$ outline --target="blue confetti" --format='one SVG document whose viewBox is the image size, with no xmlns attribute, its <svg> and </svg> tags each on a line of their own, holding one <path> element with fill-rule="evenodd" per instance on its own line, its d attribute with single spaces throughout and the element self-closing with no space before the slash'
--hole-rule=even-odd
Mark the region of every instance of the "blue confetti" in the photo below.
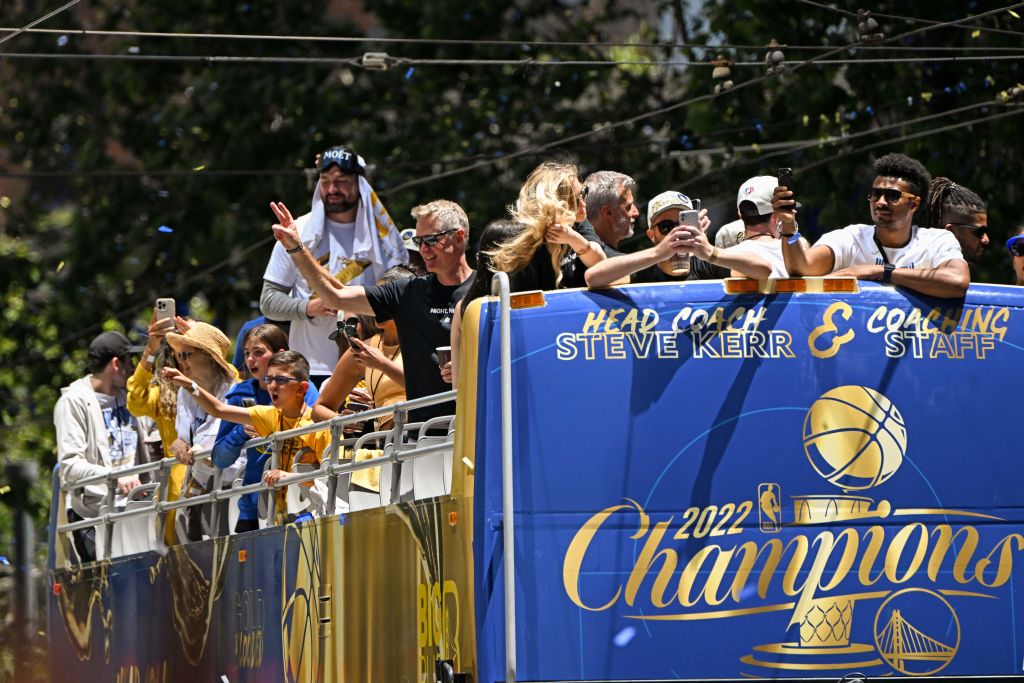
<svg viewBox="0 0 1024 683">
<path fill-rule="evenodd" d="M 947 85 L 944 89 L 944 92 L 948 94 L 951 94 L 953 89 L 948 86 Z"/>
<path fill-rule="evenodd" d="M 870 116 L 874 116 L 875 112 L 872 106 L 869 105 L 865 107 L 865 112 Z"/>
<path fill-rule="evenodd" d="M 405 75 L 405 79 L 411 79 L 414 73 L 415 68 L 410 66 L 408 70 L 406 71 Z"/>
<path fill-rule="evenodd" d="M 63 47 L 67 45 L 69 41 L 68 37 L 66 35 L 62 35 L 56 40 L 58 47 Z"/>
<path fill-rule="evenodd" d="M 169 233 L 173 233 L 173 228 L 170 227 L 166 225 L 162 225 L 158 227 L 158 232 L 165 233 L 165 234 Z"/>
<path fill-rule="evenodd" d="M 613 639 L 614 644 L 619 647 L 624 647 L 636 636 L 636 628 L 629 626 L 627 626 L 620 631 Z"/>
<path fill-rule="evenodd" d="M 755 125 L 755 128 L 758 133 L 763 133 L 764 131 L 764 127 L 762 123 L 758 121 Z"/>
<path fill-rule="evenodd" d="M 160 190 L 157 195 L 161 198 L 168 198 L 170 195 L 169 191 L 165 190 Z"/>
</svg>

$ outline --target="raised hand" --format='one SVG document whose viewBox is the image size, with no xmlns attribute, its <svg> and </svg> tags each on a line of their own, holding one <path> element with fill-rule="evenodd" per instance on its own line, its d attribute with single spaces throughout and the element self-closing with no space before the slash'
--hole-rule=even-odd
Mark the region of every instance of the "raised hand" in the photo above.
<svg viewBox="0 0 1024 683">
<path fill-rule="evenodd" d="M 288 249 L 292 249 L 300 245 L 301 242 L 297 228 L 291 213 L 283 202 L 271 202 L 270 207 L 279 222 L 272 226 L 275 238 L 280 242 Z"/>
<path fill-rule="evenodd" d="M 176 368 L 164 367 L 162 371 L 162 378 L 165 380 L 173 383 L 180 387 L 187 388 L 191 386 L 192 380 L 187 377 Z"/>
</svg>

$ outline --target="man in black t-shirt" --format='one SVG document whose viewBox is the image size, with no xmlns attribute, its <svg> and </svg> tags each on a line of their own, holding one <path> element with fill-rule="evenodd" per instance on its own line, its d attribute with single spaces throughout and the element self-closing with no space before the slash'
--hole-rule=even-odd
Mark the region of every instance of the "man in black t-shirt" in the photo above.
<svg viewBox="0 0 1024 683">
<path fill-rule="evenodd" d="M 671 282 L 702 279 L 719 279 L 729 277 L 731 269 L 739 274 L 755 278 L 767 278 L 771 271 L 770 265 L 758 256 L 751 254 L 738 254 L 719 249 L 709 243 L 705 234 L 710 224 L 704 209 L 699 214 L 699 227 L 680 225 L 682 211 L 692 211 L 692 202 L 685 194 L 668 190 L 654 197 L 648 205 L 648 236 L 655 246 L 635 253 L 609 258 L 586 271 L 586 281 L 591 288 L 605 287 L 621 282 L 628 276 L 631 283 Z M 684 269 L 673 263 L 675 257 L 688 257 L 688 263 L 683 260 Z"/>
<path fill-rule="evenodd" d="M 414 208 L 411 213 L 416 222 L 416 242 L 428 273 L 425 277 L 408 278 L 377 286 L 344 286 L 320 266 L 299 240 L 291 215 L 283 204 L 275 203 L 271 205 L 280 222 L 273 226 L 275 236 L 284 246 L 315 293 L 329 306 L 350 313 L 375 315 L 380 320 L 393 319 L 396 324 L 405 372 L 406 396 L 413 399 L 450 390 L 451 377 L 450 362 L 440 369 L 432 357 L 437 347 L 449 345 L 451 321 L 456 303 L 463 297 L 470 284 L 472 272 L 465 257 L 469 224 L 466 214 L 458 204 L 445 200 L 437 200 Z M 454 414 L 454 403 L 447 403 L 413 411 L 412 421 L 423 421 L 431 417 Z"/>
</svg>

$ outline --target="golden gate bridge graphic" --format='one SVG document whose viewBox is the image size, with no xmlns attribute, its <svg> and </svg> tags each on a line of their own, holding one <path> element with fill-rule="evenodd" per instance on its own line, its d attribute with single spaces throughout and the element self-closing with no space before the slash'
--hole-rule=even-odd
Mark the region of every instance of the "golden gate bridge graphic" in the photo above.
<svg viewBox="0 0 1024 683">
<path fill-rule="evenodd" d="M 877 635 L 876 643 L 880 653 L 894 668 L 904 672 L 906 662 L 926 661 L 941 662 L 940 668 L 950 661 L 956 653 L 956 648 L 945 644 L 923 633 L 902 617 L 900 609 L 893 609 L 889 621 Z"/>
</svg>

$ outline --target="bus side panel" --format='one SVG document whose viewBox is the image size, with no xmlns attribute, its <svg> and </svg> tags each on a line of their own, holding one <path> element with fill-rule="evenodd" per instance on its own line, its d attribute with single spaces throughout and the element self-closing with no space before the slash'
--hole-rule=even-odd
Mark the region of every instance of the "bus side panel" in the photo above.
<svg viewBox="0 0 1024 683">
<path fill-rule="evenodd" d="M 513 347 L 518 675 L 520 680 L 596 680 L 821 676 L 833 678 L 854 670 L 873 675 L 1005 675 L 1018 673 L 1024 650 L 1016 617 L 1024 547 L 1018 500 L 1024 465 L 1009 446 L 1016 443 L 1016 368 L 1024 357 L 1022 297 L 1010 288 L 974 287 L 966 302 L 937 301 L 869 284 L 861 294 L 723 297 L 720 283 L 676 287 L 633 287 L 604 292 L 548 293 L 546 307 L 513 312 Z M 478 414 L 478 483 L 478 580 L 481 680 L 503 680 L 500 422 Z M 479 382 L 489 415 L 498 412 L 497 372 Z M 488 361 L 496 368 L 495 338 Z"/>
</svg>

